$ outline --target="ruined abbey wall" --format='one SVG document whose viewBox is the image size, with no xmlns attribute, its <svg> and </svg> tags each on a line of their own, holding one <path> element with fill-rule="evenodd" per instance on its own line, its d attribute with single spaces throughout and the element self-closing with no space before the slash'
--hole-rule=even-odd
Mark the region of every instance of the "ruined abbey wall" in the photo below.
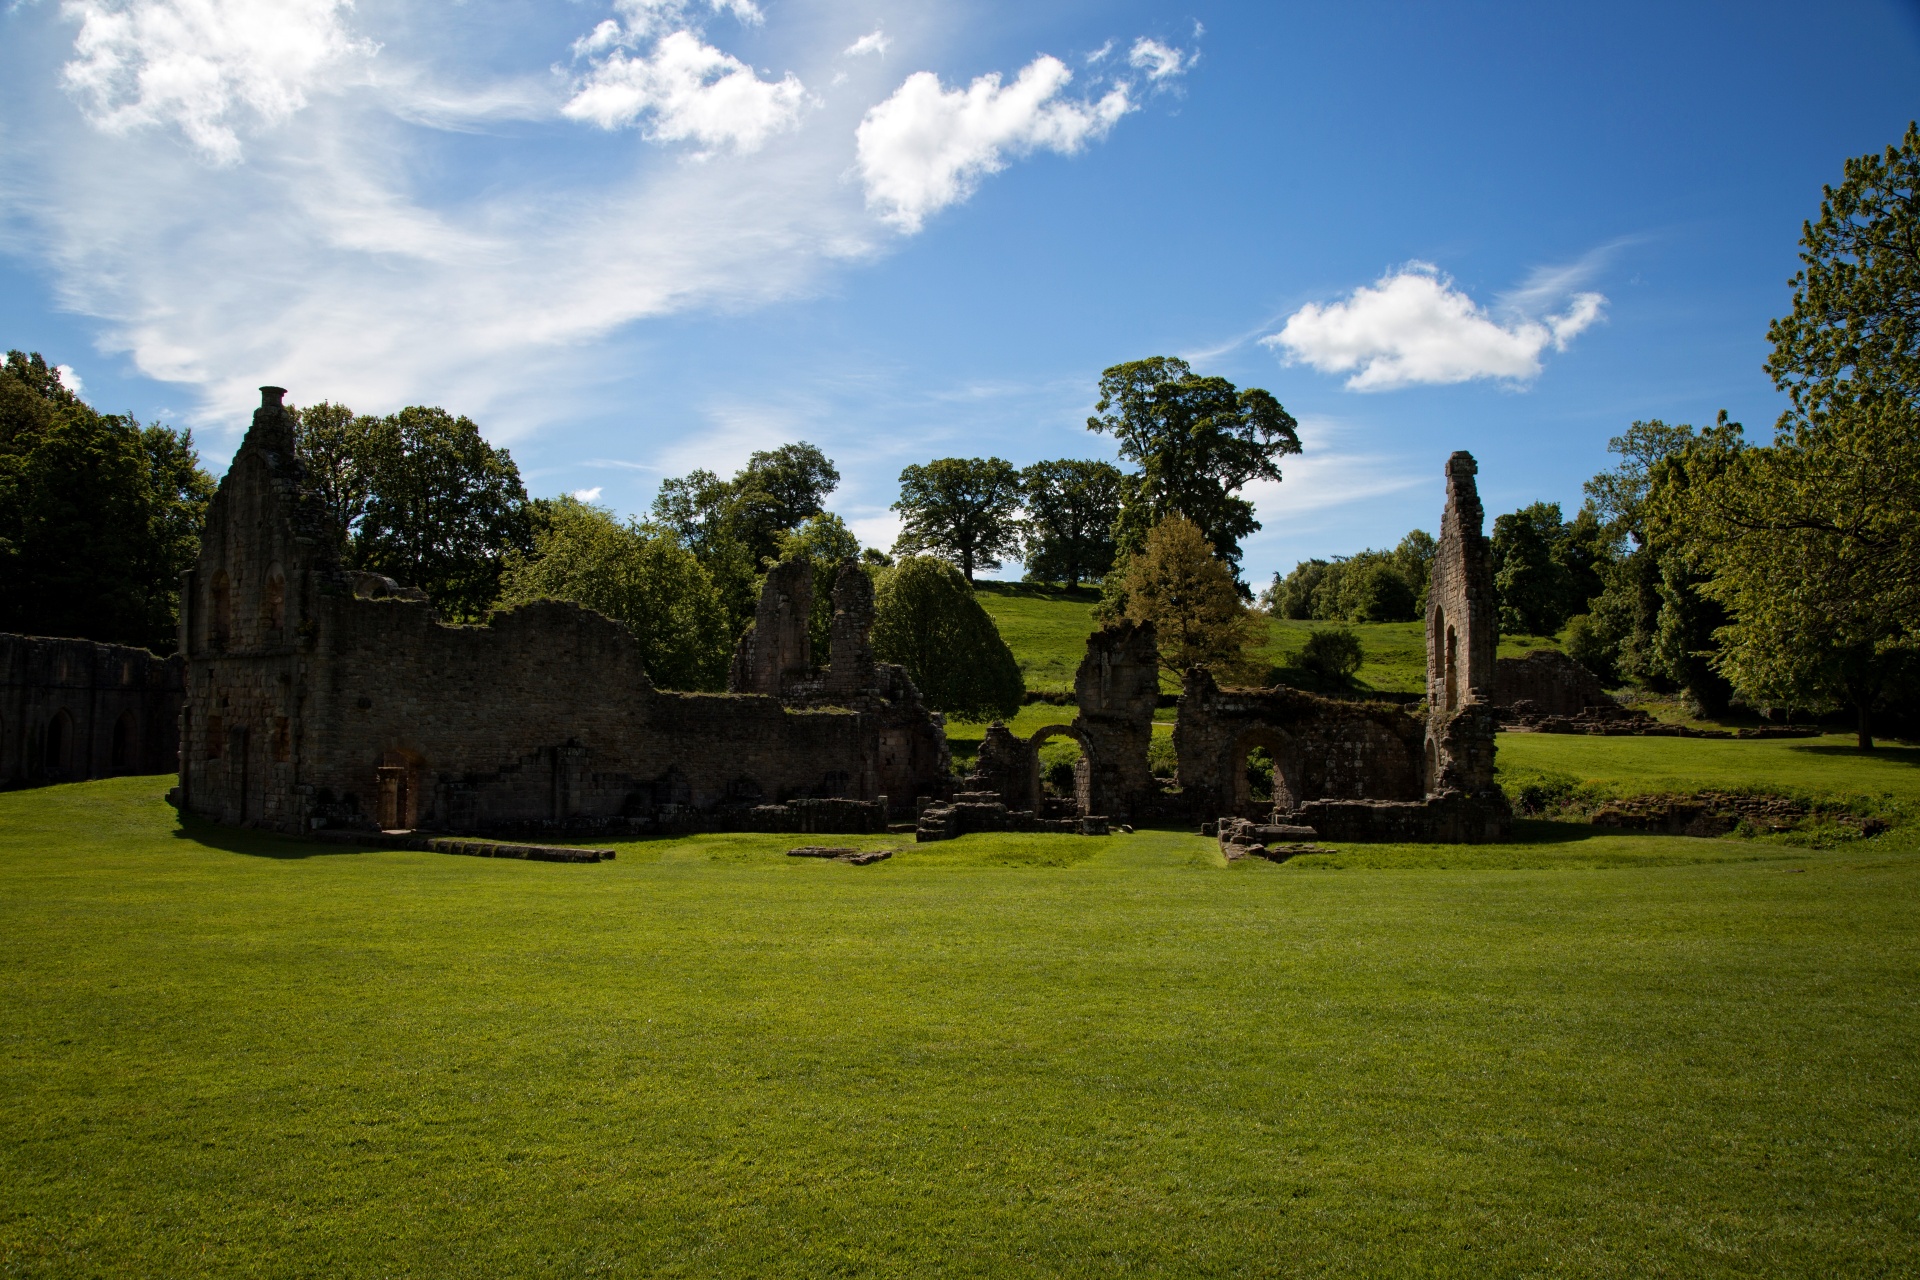
<svg viewBox="0 0 1920 1280">
<path fill-rule="evenodd" d="M 262 407 L 213 504 L 199 564 L 187 577 L 181 627 L 188 688 L 178 801 L 184 811 L 217 821 L 293 832 L 328 827 L 428 828 L 466 832 L 620 822 L 682 827 L 726 810 L 737 822 L 788 799 L 862 801 L 883 822 L 876 799 L 910 815 L 915 795 L 944 789 L 945 742 L 902 671 L 867 663 L 867 683 L 829 703 L 823 686 L 841 684 L 776 650 L 768 663 L 748 664 L 749 682 L 773 683 L 774 691 L 700 695 L 654 690 L 632 635 L 622 625 L 574 605 L 543 601 L 496 615 L 484 626 L 449 626 L 420 595 L 369 574 L 345 574 L 333 560 L 294 456 L 293 425 L 275 389 L 265 389 Z M 846 602 L 856 627 L 862 600 L 850 579 Z M 784 574 L 762 610 L 783 611 Z M 823 689 L 797 701 L 776 696 L 810 684 Z"/>
<path fill-rule="evenodd" d="M 160 658 L 145 649 L 80 640 L 0 634 L 0 787 L 20 787 L 121 775 L 161 773 L 177 764 L 177 720 L 184 696 L 182 662 Z"/>
</svg>

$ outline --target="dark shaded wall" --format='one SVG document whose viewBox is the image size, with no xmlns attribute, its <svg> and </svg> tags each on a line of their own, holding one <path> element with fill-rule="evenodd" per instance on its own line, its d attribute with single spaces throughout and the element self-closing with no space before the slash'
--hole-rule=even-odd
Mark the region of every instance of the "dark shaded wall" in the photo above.
<svg viewBox="0 0 1920 1280">
<path fill-rule="evenodd" d="M 0 634 L 0 786 L 19 787 L 111 776 L 169 772 L 177 766 L 177 723 L 183 700 L 183 666 L 179 659 L 162 659 L 144 649 L 81 640 Z"/>
</svg>

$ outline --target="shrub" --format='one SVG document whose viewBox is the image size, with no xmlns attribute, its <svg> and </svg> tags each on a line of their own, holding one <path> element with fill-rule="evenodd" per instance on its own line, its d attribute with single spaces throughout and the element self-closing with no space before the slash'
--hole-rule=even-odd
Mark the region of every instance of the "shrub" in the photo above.
<svg viewBox="0 0 1920 1280">
<path fill-rule="evenodd" d="M 1299 658 L 1299 665 L 1325 680 L 1339 684 L 1350 682 L 1364 661 L 1364 652 L 1358 636 L 1345 628 L 1332 629 L 1316 629 L 1310 632 Z"/>
<path fill-rule="evenodd" d="M 876 586 L 876 616 L 871 638 L 876 658 L 905 666 L 929 707 L 965 719 L 1012 718 L 1018 711 L 1024 695 L 1023 679 L 1015 658 L 958 569 L 932 556 L 907 556 L 892 569 L 881 571 Z"/>
</svg>

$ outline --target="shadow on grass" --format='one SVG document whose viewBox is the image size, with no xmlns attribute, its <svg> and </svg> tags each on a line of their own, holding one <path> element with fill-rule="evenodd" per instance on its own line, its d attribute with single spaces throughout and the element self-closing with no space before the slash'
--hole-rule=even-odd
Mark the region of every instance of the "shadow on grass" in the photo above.
<svg viewBox="0 0 1920 1280">
<path fill-rule="evenodd" d="M 301 859 L 320 856 L 351 855 L 375 851 L 370 847 L 315 842 L 281 834 L 227 827 L 194 817 L 182 817 L 173 833 L 174 838 L 189 841 L 207 848 L 250 856 L 280 859 Z"/>
</svg>

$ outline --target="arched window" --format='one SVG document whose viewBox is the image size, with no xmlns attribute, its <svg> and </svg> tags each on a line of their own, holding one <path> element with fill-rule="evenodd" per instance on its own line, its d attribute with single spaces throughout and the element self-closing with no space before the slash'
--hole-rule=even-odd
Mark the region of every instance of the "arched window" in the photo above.
<svg viewBox="0 0 1920 1280">
<path fill-rule="evenodd" d="M 138 722 L 134 713 L 130 708 L 118 718 L 114 727 L 111 750 L 111 768 L 114 773 L 135 772 L 141 763 L 139 747 Z"/>
<path fill-rule="evenodd" d="M 1459 686 L 1457 666 L 1457 634 L 1450 623 L 1446 628 L 1445 637 L 1445 691 L 1446 711 L 1451 712 L 1457 710 L 1459 703 Z"/>
<path fill-rule="evenodd" d="M 260 618 L 262 628 L 272 635 L 283 630 L 285 623 L 285 599 L 286 591 L 284 575 L 278 565 L 270 567 L 262 590 Z"/>
<path fill-rule="evenodd" d="M 48 773 L 57 776 L 65 776 L 71 768 L 72 742 L 72 721 L 67 711 L 62 709 L 55 712 L 47 724 L 45 740 L 45 766 Z"/>
<path fill-rule="evenodd" d="M 229 642 L 232 616 L 231 583 L 225 569 L 216 572 L 209 586 L 209 600 L 207 638 L 210 645 L 217 648 L 224 648 Z"/>
</svg>

